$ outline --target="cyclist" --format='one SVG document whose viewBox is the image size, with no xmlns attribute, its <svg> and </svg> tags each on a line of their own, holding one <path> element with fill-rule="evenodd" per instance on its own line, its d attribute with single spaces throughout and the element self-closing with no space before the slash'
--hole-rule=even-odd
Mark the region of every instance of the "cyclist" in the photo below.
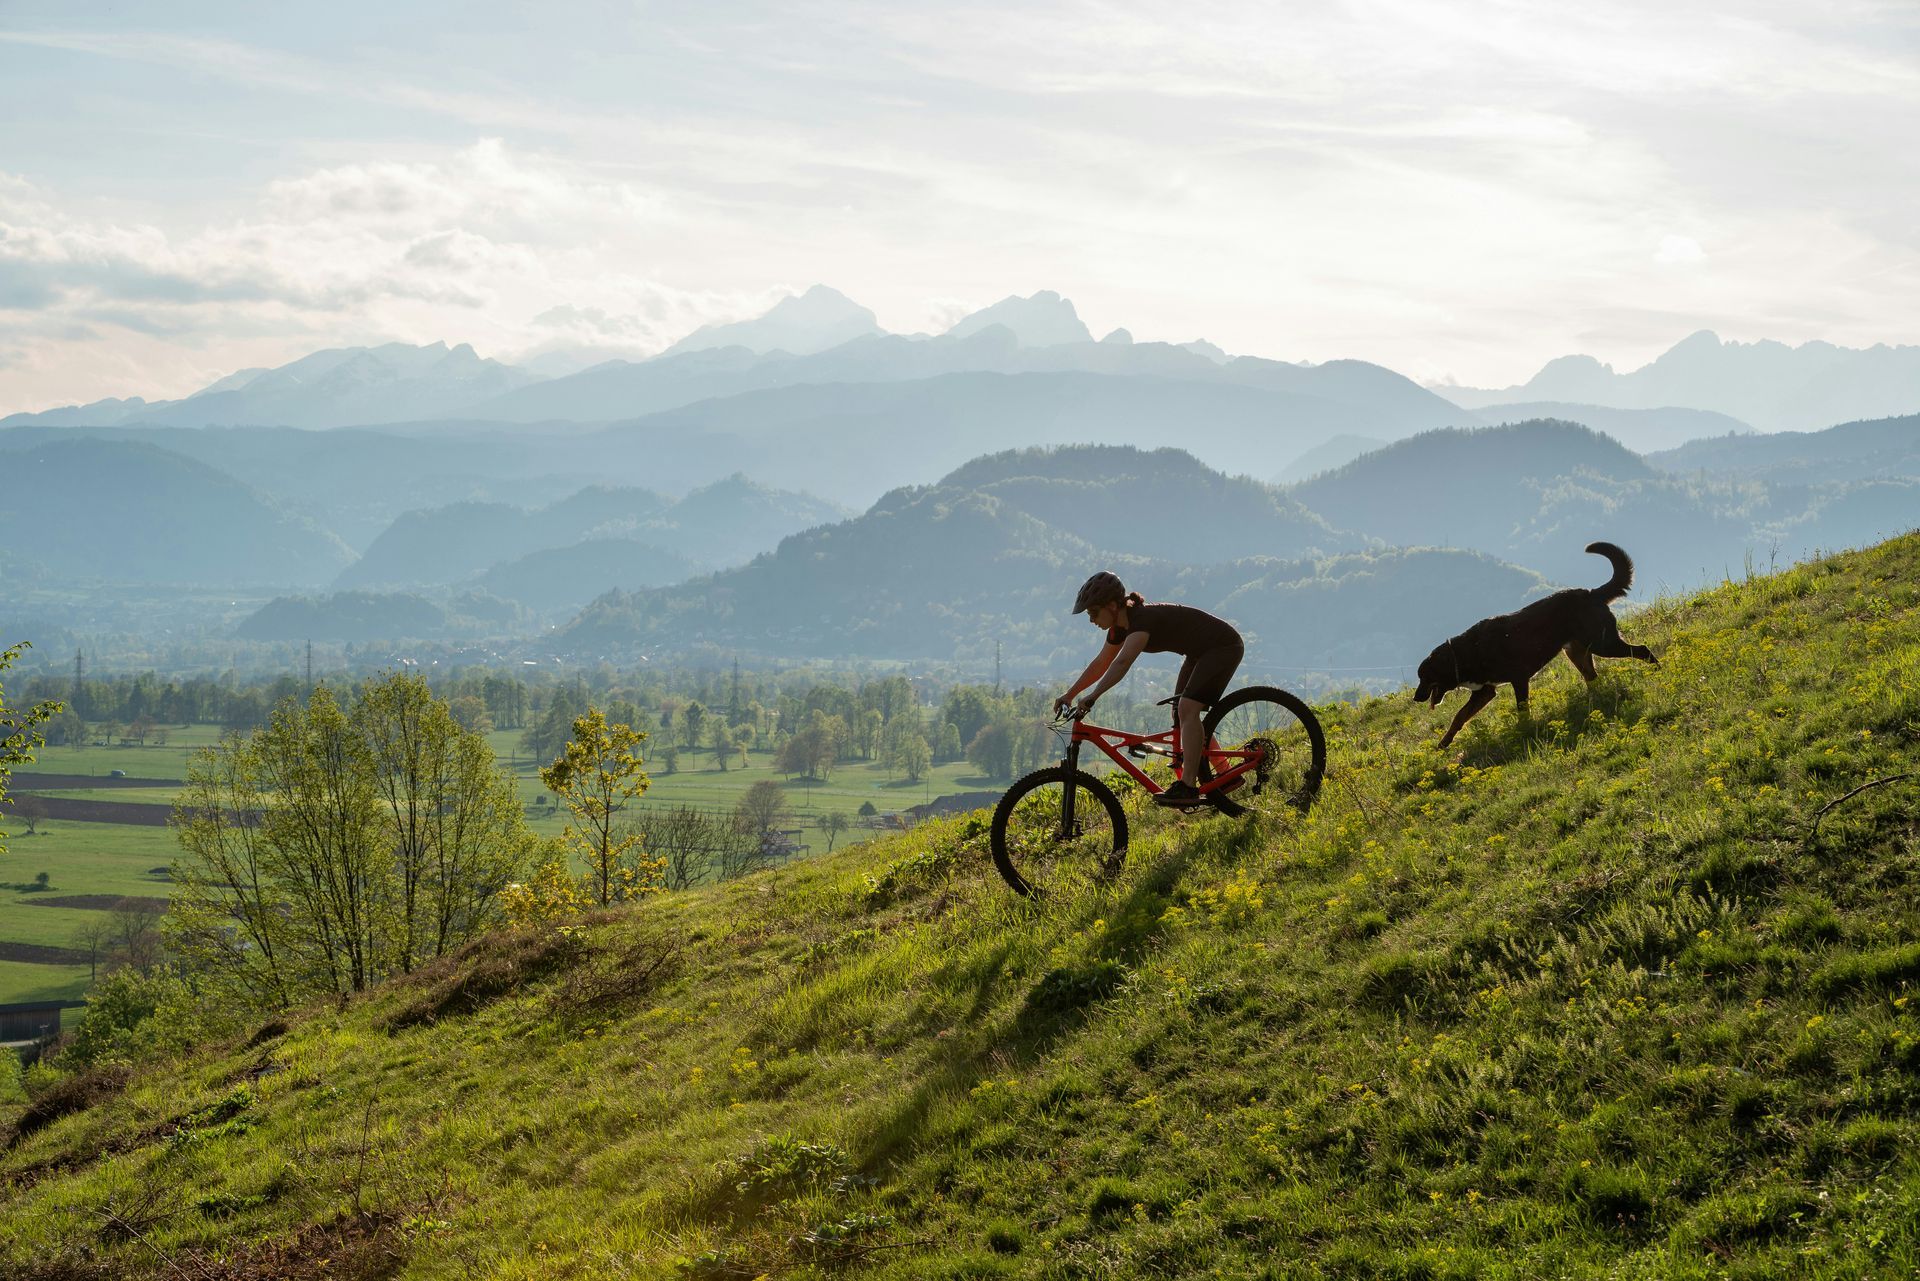
<svg viewBox="0 0 1920 1281">
<path fill-rule="evenodd" d="M 1106 631 L 1106 642 L 1071 688 L 1053 704 L 1057 713 L 1072 704 L 1084 716 L 1107 690 L 1123 679 L 1140 653 L 1176 652 L 1185 657 L 1176 682 L 1176 714 L 1183 754 L 1182 778 L 1154 797 L 1156 804 L 1185 809 L 1204 803 L 1191 781 L 1197 778 L 1206 752 L 1201 726 L 1203 710 L 1223 695 L 1244 654 L 1243 639 L 1231 624 L 1198 608 L 1172 603 L 1147 603 L 1138 592 L 1128 592 L 1119 578 L 1109 571 L 1094 573 L 1077 593 L 1073 613 L 1088 613 L 1089 621 Z"/>
</svg>

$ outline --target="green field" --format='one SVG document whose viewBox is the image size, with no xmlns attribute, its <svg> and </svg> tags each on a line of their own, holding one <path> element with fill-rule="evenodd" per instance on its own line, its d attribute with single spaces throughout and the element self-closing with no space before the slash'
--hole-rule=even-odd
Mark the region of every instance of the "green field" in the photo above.
<svg viewBox="0 0 1920 1281">
<path fill-rule="evenodd" d="M 681 755 L 695 766 L 654 776 L 641 806 L 689 805 L 706 810 L 730 809 L 756 781 L 779 781 L 789 798 L 792 816 L 786 824 L 806 855 L 826 851 L 829 837 L 817 825 L 820 815 L 838 809 L 852 819 L 864 801 L 885 815 L 949 794 L 994 790 L 1003 784 L 981 777 L 965 762 L 937 767 L 918 783 L 892 778 L 877 764 L 856 762 L 839 765 L 826 782 L 788 780 L 772 769 L 772 753 L 755 752 L 746 766 L 719 771 L 706 753 Z M 151 869 L 169 865 L 178 851 L 170 828 L 44 819 L 31 837 L 17 821 L 0 825 L 9 835 L 9 853 L 0 859 L 0 885 L 30 883 L 40 870 L 51 874 L 50 894 L 166 895 L 166 881 L 150 876 Z M 116 769 L 133 778 L 183 779 L 195 753 L 220 741 L 218 726 L 173 727 L 167 746 L 43 747 L 28 773 L 104 776 Z M 29 907 L 31 896 L 0 888 L 0 942 L 70 946 L 76 930 L 94 911 Z M 559 836 L 565 821 L 553 806 L 538 776 L 539 765 L 519 749 L 520 731 L 494 731 L 488 739 L 502 765 L 514 771 L 532 830 L 545 836 Z M 85 969 L 77 982 L 65 968 L 10 963 L 0 970 L 0 1004 L 34 999 L 58 975 L 62 990 L 85 991 Z M 171 805 L 175 789 L 102 786 L 97 788 L 61 788 L 33 794 L 84 800 Z M 881 828 L 856 824 L 835 839 L 835 849 L 875 836 Z"/>
</svg>

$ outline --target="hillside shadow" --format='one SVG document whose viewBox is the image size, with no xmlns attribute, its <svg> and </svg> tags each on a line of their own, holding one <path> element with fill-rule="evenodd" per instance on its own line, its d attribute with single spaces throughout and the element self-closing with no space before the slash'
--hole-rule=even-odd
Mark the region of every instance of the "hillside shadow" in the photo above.
<svg viewBox="0 0 1920 1281">
<path fill-rule="evenodd" d="M 1085 1025 L 1095 1008 L 1119 990 L 1127 977 L 1165 932 L 1160 922 L 1173 893 L 1195 858 L 1191 842 L 1182 842 L 1149 865 L 1103 915 L 1109 924 L 1092 956 L 1042 973 L 1028 989 L 1017 1013 L 1000 1033 L 977 1043 L 922 1081 L 891 1115 L 878 1123 L 861 1158 L 862 1169 L 876 1169 L 920 1137 L 928 1116 L 941 1099 L 972 1088 L 993 1074 L 995 1060 L 1020 1068 L 1039 1062 L 1062 1039 Z M 968 1010 L 955 1027 L 979 1028 L 987 1022 L 1004 996 L 1005 969 L 1014 947 L 1010 941 L 993 950 L 967 979 L 971 994 Z M 1242 823 L 1225 853 L 1232 858 L 1244 857 L 1253 828 Z M 1033 908 L 1036 916 L 1047 913 L 1044 905 Z"/>
</svg>

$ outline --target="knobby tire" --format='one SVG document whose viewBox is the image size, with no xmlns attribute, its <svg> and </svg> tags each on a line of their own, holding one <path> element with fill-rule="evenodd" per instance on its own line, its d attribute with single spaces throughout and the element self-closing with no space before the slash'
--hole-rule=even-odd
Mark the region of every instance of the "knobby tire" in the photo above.
<svg viewBox="0 0 1920 1281">
<path fill-rule="evenodd" d="M 994 865 L 1009 887 L 1027 897 L 1038 897 L 1047 882 L 1058 882 L 1074 860 L 1090 862 L 1093 875 L 1105 877 L 1116 873 L 1124 860 L 1128 839 L 1126 815 L 1117 796 L 1105 783 L 1083 771 L 1058 765 L 1029 773 L 1011 786 L 996 806 L 990 830 L 990 849 Z M 1061 831 L 1062 800 L 1069 784 L 1074 788 L 1075 833 Z"/>
<path fill-rule="evenodd" d="M 1210 745 L 1232 751 L 1249 737 L 1261 737 L 1272 745 L 1275 755 L 1265 770 L 1243 776 L 1243 783 L 1231 793 L 1209 793 L 1209 799 L 1220 812 L 1236 816 L 1254 810 L 1271 813 L 1283 809 L 1305 813 L 1316 800 L 1325 777 L 1326 745 L 1323 729 L 1309 706 L 1294 694 L 1274 687 L 1250 686 L 1233 692 L 1210 708 L 1203 720 L 1203 731 Z M 1225 724 L 1227 734 L 1242 742 L 1220 742 L 1218 733 Z M 1204 762 L 1201 769 L 1203 782 L 1212 778 L 1211 768 Z"/>
</svg>

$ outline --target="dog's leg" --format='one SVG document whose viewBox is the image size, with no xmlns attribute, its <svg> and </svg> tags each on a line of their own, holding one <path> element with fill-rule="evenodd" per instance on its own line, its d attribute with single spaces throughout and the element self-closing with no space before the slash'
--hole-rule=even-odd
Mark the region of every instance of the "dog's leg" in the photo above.
<svg viewBox="0 0 1920 1281">
<path fill-rule="evenodd" d="M 1590 652 L 1576 641 L 1567 645 L 1563 651 L 1568 660 L 1576 667 L 1585 682 L 1590 683 L 1597 679 L 1597 672 Z"/>
<path fill-rule="evenodd" d="M 1601 627 L 1601 635 L 1586 646 L 1593 655 L 1601 657 L 1635 658 L 1659 667 L 1658 661 L 1649 648 L 1624 641 L 1619 634 L 1616 620 L 1609 611 Z"/>
<path fill-rule="evenodd" d="M 1489 685 L 1473 690 L 1439 743 L 1439 748 L 1446 748 L 1465 724 L 1494 698 L 1496 690 L 1494 686 Z"/>
<path fill-rule="evenodd" d="M 1522 679 L 1512 682 L 1516 704 L 1517 721 L 1523 732 L 1531 727 L 1529 696 L 1530 692 L 1528 679 Z"/>
</svg>

